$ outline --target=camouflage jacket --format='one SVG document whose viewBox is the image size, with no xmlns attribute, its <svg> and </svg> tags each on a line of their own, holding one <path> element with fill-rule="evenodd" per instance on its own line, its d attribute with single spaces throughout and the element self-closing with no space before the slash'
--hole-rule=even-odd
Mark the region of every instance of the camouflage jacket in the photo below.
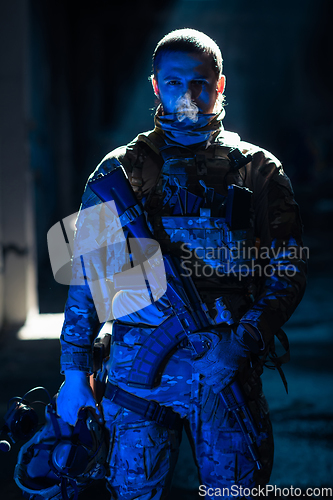
<svg viewBox="0 0 333 500">
<path fill-rule="evenodd" d="M 203 175 L 207 185 L 211 184 L 224 195 L 228 185 L 235 184 L 249 188 L 253 193 L 254 226 L 255 234 L 260 244 L 262 260 L 270 271 L 261 276 L 257 284 L 254 302 L 244 310 L 240 321 L 251 324 L 258 329 L 265 343 L 269 343 L 277 331 L 290 317 L 302 298 L 306 283 L 306 257 L 302 244 L 302 226 L 298 208 L 290 182 L 278 160 L 265 150 L 241 141 L 237 135 L 222 131 L 208 148 L 197 146 L 188 148 L 196 159 L 206 158 L 207 168 Z M 101 327 L 89 284 L 71 285 L 65 310 L 65 319 L 61 336 L 62 353 L 61 360 L 62 370 L 77 369 L 92 373 L 91 346 Z M 89 179 L 97 177 L 101 173 L 107 173 L 120 163 L 124 166 L 138 199 L 145 200 L 155 188 L 163 162 L 159 155 L 160 148 L 164 146 L 164 139 L 155 132 L 148 132 L 138 136 L 134 141 L 109 153 L 97 167 Z M 106 250 L 101 259 L 108 268 L 108 275 L 121 271 L 127 263 L 123 260 L 124 252 L 118 251 L 117 255 Z M 231 171 L 227 154 L 232 147 L 238 147 L 243 153 L 252 155 L 252 161 L 238 170 Z M 101 202 L 87 184 L 82 200 L 81 211 L 89 207 L 98 207 Z M 82 231 L 84 224 L 83 217 L 78 216 L 77 231 Z M 220 287 L 224 290 L 231 284 L 231 280 L 225 279 Z M 97 219 L 91 223 L 98 235 L 104 228 L 97 228 Z M 215 281 L 214 286 L 220 286 Z"/>
</svg>

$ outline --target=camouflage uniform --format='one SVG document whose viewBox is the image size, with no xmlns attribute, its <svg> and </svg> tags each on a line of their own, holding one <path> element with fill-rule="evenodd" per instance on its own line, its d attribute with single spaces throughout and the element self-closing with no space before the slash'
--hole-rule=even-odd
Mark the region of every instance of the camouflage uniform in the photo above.
<svg viewBox="0 0 333 500">
<path fill-rule="evenodd" d="M 236 134 L 231 135 L 220 129 L 219 133 L 208 147 L 197 145 L 186 149 L 186 156 L 192 155 L 197 165 L 197 174 L 206 180 L 207 187 L 212 187 L 222 195 L 226 195 L 228 185 L 233 184 L 249 188 L 253 193 L 254 231 L 262 248 L 275 249 L 267 254 L 266 261 L 276 272 L 270 277 L 262 277 L 251 284 L 254 303 L 237 292 L 239 281 L 230 277 L 194 279 L 199 292 L 211 313 L 215 298 L 224 294 L 237 321 L 241 320 L 256 327 L 261 335 L 264 346 L 271 346 L 276 332 L 289 318 L 302 298 L 305 286 L 306 264 L 302 254 L 301 225 L 298 209 L 289 180 L 277 159 L 264 150 L 240 141 Z M 115 340 L 112 345 L 109 379 L 112 383 L 136 395 L 171 407 L 182 416 L 193 448 L 201 483 L 213 488 L 229 487 L 233 484 L 251 487 L 268 483 L 273 461 L 273 439 L 266 401 L 261 390 L 260 375 L 253 370 L 249 375 L 248 364 L 240 373 L 250 408 L 261 432 L 258 443 L 264 467 L 260 472 L 256 470 L 237 425 L 226 412 L 218 396 L 208 387 L 199 383 L 200 374 L 194 373 L 191 364 L 192 349 L 186 346 L 179 349 L 167 360 L 159 386 L 151 390 L 129 387 L 126 382 L 131 363 L 144 339 L 153 330 L 146 324 L 157 325 L 163 318 L 163 298 L 157 315 L 154 306 L 116 321 L 114 326 Z M 133 412 L 120 407 L 105 398 L 103 405 L 106 423 L 110 431 L 109 463 L 110 467 L 109 486 L 114 499 L 160 499 L 167 493 L 177 458 L 181 436 L 181 429 L 169 430 L 153 422 L 147 422 Z M 62 368 L 92 372 L 91 345 L 101 327 L 89 285 L 85 284 L 70 287 L 61 339 L 62 347 Z M 158 129 L 141 135 L 128 145 L 117 149 L 106 156 L 90 178 L 112 170 L 118 159 L 124 167 L 138 198 L 144 202 L 157 184 L 161 167 L 160 149 L 165 145 L 165 139 Z M 106 276 L 122 271 L 127 266 L 123 243 L 119 242 L 116 253 L 115 246 L 103 248 L 95 268 L 106 266 Z M 252 153 L 252 161 L 236 171 L 231 171 L 227 154 L 235 145 L 245 154 Z M 98 215 L 88 225 L 79 217 L 78 230 L 99 233 L 106 229 L 98 226 Z M 100 205 L 100 201 L 87 186 L 82 201 L 82 208 Z M 153 209 L 149 217 L 159 242 L 158 218 Z M 176 147 L 174 158 L 181 158 L 185 151 Z M 288 275 L 288 265 L 293 265 L 296 273 L 292 276 Z M 188 182 L 194 186 L 199 182 L 196 177 Z"/>
</svg>

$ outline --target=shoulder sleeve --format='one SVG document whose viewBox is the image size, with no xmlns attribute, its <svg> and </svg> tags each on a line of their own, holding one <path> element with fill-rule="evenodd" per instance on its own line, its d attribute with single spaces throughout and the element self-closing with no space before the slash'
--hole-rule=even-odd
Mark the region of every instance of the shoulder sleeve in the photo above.
<svg viewBox="0 0 333 500">
<path fill-rule="evenodd" d="M 65 309 L 65 318 L 60 339 L 61 343 L 61 370 L 74 369 L 92 373 L 92 344 L 103 324 L 111 315 L 111 291 L 106 279 L 111 272 L 116 272 L 115 264 L 122 265 L 121 259 L 114 258 L 117 251 L 122 258 L 126 257 L 124 238 L 119 238 L 110 245 L 105 243 L 110 235 L 106 234 L 104 207 L 100 200 L 92 191 L 87 183 L 82 198 L 82 202 L 76 224 L 73 249 L 72 268 L 72 277 Z M 88 181 L 101 173 L 107 173 L 120 164 L 119 160 L 124 151 L 123 147 L 105 157 L 88 179 Z"/>
<path fill-rule="evenodd" d="M 252 151 L 248 149 L 253 155 L 252 162 L 246 167 L 245 176 L 245 183 L 253 192 L 255 223 L 255 234 L 260 241 L 256 271 L 259 284 L 257 296 L 252 308 L 242 317 L 241 322 L 251 324 L 257 328 L 262 334 L 264 341 L 269 342 L 275 334 L 290 317 L 303 297 L 306 284 L 307 262 L 307 252 L 302 243 L 302 224 L 298 206 L 294 198 L 294 193 L 289 179 L 283 170 L 281 163 L 272 155 L 256 148 Z"/>
</svg>

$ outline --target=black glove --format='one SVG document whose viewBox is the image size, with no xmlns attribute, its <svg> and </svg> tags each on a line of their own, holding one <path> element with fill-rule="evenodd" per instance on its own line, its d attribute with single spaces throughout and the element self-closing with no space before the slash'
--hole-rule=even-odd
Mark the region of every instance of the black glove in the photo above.
<svg viewBox="0 0 333 500">
<path fill-rule="evenodd" d="M 204 376 L 202 383 L 212 387 L 213 392 L 216 394 L 222 391 L 234 378 L 239 368 L 246 358 L 250 350 L 254 351 L 258 350 L 257 343 L 243 326 L 239 325 L 236 333 L 230 328 L 217 328 L 210 331 L 193 334 L 189 338 L 198 354 L 192 361 L 194 370 Z M 203 354 L 200 355 L 200 348 L 203 348 Z"/>
</svg>

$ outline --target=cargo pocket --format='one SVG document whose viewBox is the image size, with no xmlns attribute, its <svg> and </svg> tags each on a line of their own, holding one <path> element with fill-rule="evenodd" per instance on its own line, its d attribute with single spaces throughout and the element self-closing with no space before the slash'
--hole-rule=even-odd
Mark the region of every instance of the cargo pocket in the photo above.
<svg viewBox="0 0 333 500">
<path fill-rule="evenodd" d="M 221 487 L 231 488 L 232 485 L 241 485 L 244 487 L 250 487 L 255 485 L 254 474 L 256 467 L 249 454 L 242 434 L 238 432 L 221 432 L 215 436 L 215 441 L 210 437 L 204 435 L 202 443 L 197 447 L 197 456 L 201 483 L 214 488 Z"/>
<path fill-rule="evenodd" d="M 111 487 L 116 489 L 120 493 L 125 494 L 136 490 L 142 494 L 144 490 L 149 491 L 156 487 L 162 487 L 166 486 L 170 483 L 172 474 L 178 455 L 178 441 L 174 439 L 175 431 L 171 431 L 152 422 L 141 421 L 139 422 L 114 425 L 110 437 L 110 448 L 108 460 L 110 467 L 110 476 L 108 480 Z"/>
</svg>

